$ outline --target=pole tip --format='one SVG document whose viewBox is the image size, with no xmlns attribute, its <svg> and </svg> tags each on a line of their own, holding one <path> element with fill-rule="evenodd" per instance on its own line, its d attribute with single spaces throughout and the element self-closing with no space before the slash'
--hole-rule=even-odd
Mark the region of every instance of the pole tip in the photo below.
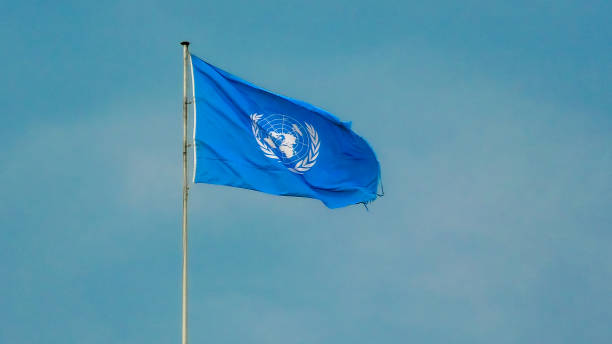
<svg viewBox="0 0 612 344">
<path fill-rule="evenodd" d="M 180 44 L 185 46 L 189 46 L 190 42 L 186 41 L 181 42 Z"/>
</svg>

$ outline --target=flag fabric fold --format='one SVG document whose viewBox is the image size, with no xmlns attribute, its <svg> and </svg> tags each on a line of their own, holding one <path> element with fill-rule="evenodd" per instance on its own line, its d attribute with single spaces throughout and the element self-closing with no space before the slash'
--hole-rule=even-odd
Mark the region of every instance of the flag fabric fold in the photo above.
<svg viewBox="0 0 612 344">
<path fill-rule="evenodd" d="M 195 167 L 194 182 L 224 185 L 254 190 L 276 195 L 307 197 L 321 200 L 328 208 L 336 208 L 358 203 L 367 203 L 376 199 L 380 175 L 380 166 L 374 152 L 367 142 L 351 130 L 350 123 L 341 121 L 331 114 L 310 104 L 265 90 L 209 64 L 195 55 L 191 55 L 194 105 L 195 112 L 194 119 Z"/>
</svg>

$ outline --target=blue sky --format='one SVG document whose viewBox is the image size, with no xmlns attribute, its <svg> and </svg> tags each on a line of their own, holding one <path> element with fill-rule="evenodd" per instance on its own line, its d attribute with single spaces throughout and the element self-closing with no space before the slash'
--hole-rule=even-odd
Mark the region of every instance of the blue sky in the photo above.
<svg viewBox="0 0 612 344">
<path fill-rule="evenodd" d="M 220 67 L 268 89 L 316 104 L 347 121 L 372 144 L 381 162 L 386 196 L 374 203 L 368 213 L 358 206 L 331 211 L 315 200 L 276 197 L 245 190 L 206 185 L 191 188 L 190 326 L 192 342 L 251 343 L 608 343 L 612 341 L 612 211 L 612 47 L 611 4 L 603 1 L 472 1 L 454 2 L 364 1 L 82 2 L 19 1 L 0 4 L 2 51 L 0 178 L 3 182 L 0 211 L 0 343 L 177 343 L 180 335 L 181 57 L 180 40 L 190 40 L 192 52 Z"/>
</svg>

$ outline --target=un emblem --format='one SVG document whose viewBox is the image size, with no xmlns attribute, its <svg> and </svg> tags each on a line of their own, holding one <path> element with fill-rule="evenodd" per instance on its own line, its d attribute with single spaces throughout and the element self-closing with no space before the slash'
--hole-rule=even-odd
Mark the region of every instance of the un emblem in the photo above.
<svg viewBox="0 0 612 344">
<path fill-rule="evenodd" d="M 276 114 L 264 115 L 255 113 L 250 116 L 252 124 L 252 131 L 255 139 L 261 150 L 267 158 L 278 160 L 292 172 L 302 174 L 311 169 L 316 163 L 318 156 L 320 145 L 318 134 L 314 127 L 308 123 L 304 122 L 303 124 L 292 118 L 286 115 Z"/>
</svg>

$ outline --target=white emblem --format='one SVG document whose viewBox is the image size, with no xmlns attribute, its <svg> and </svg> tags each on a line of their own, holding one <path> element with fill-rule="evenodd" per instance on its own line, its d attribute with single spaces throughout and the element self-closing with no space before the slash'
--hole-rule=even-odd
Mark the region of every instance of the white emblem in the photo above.
<svg viewBox="0 0 612 344">
<path fill-rule="evenodd" d="M 303 125 L 296 120 L 288 116 L 280 114 L 264 115 L 255 113 L 250 116 L 252 123 L 252 131 L 255 139 L 259 147 L 266 157 L 280 162 L 284 165 L 292 172 L 302 174 L 311 169 L 316 163 L 318 156 L 320 145 L 318 134 L 314 127 L 308 123 L 304 122 Z"/>
</svg>

